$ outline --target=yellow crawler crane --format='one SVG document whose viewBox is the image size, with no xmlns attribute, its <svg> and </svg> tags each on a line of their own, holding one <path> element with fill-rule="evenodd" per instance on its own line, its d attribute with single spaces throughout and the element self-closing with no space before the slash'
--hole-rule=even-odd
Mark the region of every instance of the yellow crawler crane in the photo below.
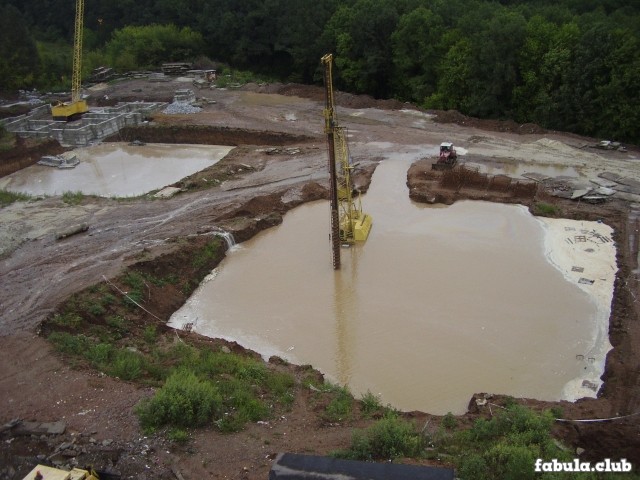
<svg viewBox="0 0 640 480">
<path fill-rule="evenodd" d="M 325 119 L 325 132 L 327 136 L 329 155 L 331 214 L 331 235 L 333 250 L 333 263 L 334 269 L 340 269 L 340 244 L 350 244 L 367 239 L 372 226 L 372 216 L 363 213 L 359 195 L 354 193 L 351 181 L 351 173 L 353 169 L 350 159 L 346 136 L 346 128 L 339 126 L 335 107 L 333 87 L 332 68 L 333 58 L 332 54 L 327 54 L 322 57 L 321 61 L 324 66 L 325 108 L 323 112 Z"/>
<path fill-rule="evenodd" d="M 52 107 L 52 115 L 54 120 L 61 120 L 68 121 L 76 119 L 88 111 L 88 106 L 86 101 L 81 99 L 81 79 L 82 57 L 83 30 L 84 8 L 84 0 L 76 0 L 76 9 L 74 33 L 73 62 L 72 80 L 71 101 L 67 103 L 61 103 Z"/>
</svg>

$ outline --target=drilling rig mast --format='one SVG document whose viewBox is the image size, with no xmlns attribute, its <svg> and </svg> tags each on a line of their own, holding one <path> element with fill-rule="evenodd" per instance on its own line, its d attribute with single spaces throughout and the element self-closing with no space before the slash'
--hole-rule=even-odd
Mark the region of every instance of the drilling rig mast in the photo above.
<svg viewBox="0 0 640 480">
<path fill-rule="evenodd" d="M 334 101 L 332 70 L 333 54 L 327 54 L 320 59 L 324 66 L 325 102 L 325 108 L 323 112 L 325 119 L 325 133 L 327 137 L 329 156 L 331 217 L 331 235 L 333 254 L 333 263 L 334 269 L 340 269 L 340 244 L 353 244 L 354 242 L 367 240 L 372 225 L 372 217 L 363 213 L 359 195 L 354 193 L 351 181 L 351 173 L 353 169 L 350 159 L 346 137 L 346 128 L 339 126 Z"/>
<path fill-rule="evenodd" d="M 71 101 L 67 103 L 62 103 L 52 107 L 52 115 L 54 120 L 62 120 L 69 121 L 77 118 L 88 111 L 88 106 L 85 100 L 81 100 L 81 82 L 83 31 L 84 7 L 84 0 L 76 0 L 76 8 L 74 30 L 73 64 L 72 77 L 72 82 Z"/>
</svg>

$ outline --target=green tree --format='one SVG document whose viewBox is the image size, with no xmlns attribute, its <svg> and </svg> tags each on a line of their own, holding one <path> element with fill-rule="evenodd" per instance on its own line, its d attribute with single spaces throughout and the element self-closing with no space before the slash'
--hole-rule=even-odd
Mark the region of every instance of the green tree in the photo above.
<svg viewBox="0 0 640 480">
<path fill-rule="evenodd" d="M 27 29 L 26 25 L 20 12 L 12 5 L 0 6 L 0 30 L 2 34 L 0 38 L 0 90 L 16 90 L 20 88 L 28 88 L 34 85 L 39 69 L 39 61 L 37 48 Z"/>
<path fill-rule="evenodd" d="M 399 16 L 395 3 L 391 0 L 359 0 L 352 6 L 340 6 L 328 23 L 327 31 L 335 53 L 335 60 L 341 82 L 345 88 L 358 93 L 367 93 L 376 97 L 389 97 L 392 93 L 393 56 L 390 39 L 396 28 Z"/>
<path fill-rule="evenodd" d="M 442 19 L 431 11 L 423 7 L 420 7 L 400 17 L 397 28 L 391 36 L 394 70 L 394 94 L 401 99 L 422 103 L 435 92 L 437 85 L 437 68 L 443 52 L 442 35 L 444 27 Z"/>
<path fill-rule="evenodd" d="M 472 106 L 471 101 L 474 86 L 472 61 L 474 55 L 471 43 L 467 38 L 458 38 L 448 50 L 438 68 L 438 85 L 437 92 L 433 94 L 427 99 L 425 106 L 429 108 L 446 109 L 456 109 L 465 112 L 470 111 Z M 450 32 L 449 37 L 453 38 L 458 35 L 458 32 Z"/>
<path fill-rule="evenodd" d="M 201 53 L 203 48 L 202 35 L 186 27 L 181 29 L 173 25 L 150 25 L 139 27 L 129 26 L 114 32 L 113 36 L 106 46 L 105 50 L 113 66 L 121 70 L 128 70 L 138 68 L 153 68 L 159 66 L 162 62 L 191 60 Z"/>
</svg>

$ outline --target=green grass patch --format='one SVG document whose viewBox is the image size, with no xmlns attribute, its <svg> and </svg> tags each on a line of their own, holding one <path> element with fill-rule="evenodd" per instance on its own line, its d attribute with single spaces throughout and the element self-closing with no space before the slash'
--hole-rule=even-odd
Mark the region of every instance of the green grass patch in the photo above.
<svg viewBox="0 0 640 480">
<path fill-rule="evenodd" d="M 75 335 L 65 332 L 54 332 L 49 335 L 48 339 L 53 345 L 56 350 L 65 354 L 71 355 L 82 356 L 87 349 L 91 346 L 91 341 L 83 335 Z"/>
<path fill-rule="evenodd" d="M 67 191 L 63 193 L 62 198 L 63 202 L 70 205 L 77 205 L 82 202 L 84 198 L 84 194 L 80 191 L 74 191 L 76 192 Z"/>
<path fill-rule="evenodd" d="M 203 247 L 196 251 L 192 259 L 192 266 L 195 268 L 202 268 L 219 255 L 222 244 L 222 240 L 217 237 L 206 243 Z"/>
<path fill-rule="evenodd" d="M 354 399 L 347 387 L 338 387 L 334 386 L 331 393 L 332 398 L 325 410 L 324 415 L 325 420 L 332 422 L 348 421 L 352 416 Z"/>
<path fill-rule="evenodd" d="M 542 202 L 534 203 L 533 211 L 534 215 L 541 216 L 553 217 L 558 216 L 559 210 L 557 206 L 550 204 Z"/>
<path fill-rule="evenodd" d="M 52 317 L 51 322 L 55 326 L 63 328 L 76 329 L 82 325 L 84 321 L 82 317 L 77 313 L 73 312 L 57 313 Z"/>
<path fill-rule="evenodd" d="M 173 428 L 169 430 L 167 435 L 170 440 L 176 443 L 183 444 L 187 442 L 189 438 L 188 432 L 182 429 L 178 428 Z"/>
<path fill-rule="evenodd" d="M 30 195 L 19 193 L 11 192 L 4 189 L 0 189 L 0 207 L 4 207 L 18 201 L 27 201 L 33 199 Z"/>
<path fill-rule="evenodd" d="M 145 328 L 143 334 L 143 338 L 146 343 L 151 344 L 155 343 L 157 339 L 158 335 L 157 334 L 157 329 L 155 325 L 150 325 L 146 327 Z"/>
</svg>

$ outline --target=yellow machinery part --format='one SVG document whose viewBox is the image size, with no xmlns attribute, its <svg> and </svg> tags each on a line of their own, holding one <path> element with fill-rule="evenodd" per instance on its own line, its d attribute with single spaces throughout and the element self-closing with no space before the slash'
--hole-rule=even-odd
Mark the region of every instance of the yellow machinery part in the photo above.
<svg viewBox="0 0 640 480">
<path fill-rule="evenodd" d="M 23 480 L 34 480 L 39 477 L 42 480 L 99 480 L 93 474 L 86 470 L 75 468 L 71 471 L 67 471 L 43 465 L 38 465 L 33 468 L 31 472 L 25 476 Z"/>
<path fill-rule="evenodd" d="M 367 214 L 363 214 L 362 217 L 354 221 L 353 225 L 354 237 L 354 241 L 366 241 L 372 226 L 372 217 Z"/>
<path fill-rule="evenodd" d="M 67 120 L 79 117 L 80 116 L 88 111 L 88 106 L 86 100 L 80 100 L 80 101 L 68 103 L 63 103 L 59 105 L 51 107 L 52 114 L 53 120 Z"/>
</svg>

